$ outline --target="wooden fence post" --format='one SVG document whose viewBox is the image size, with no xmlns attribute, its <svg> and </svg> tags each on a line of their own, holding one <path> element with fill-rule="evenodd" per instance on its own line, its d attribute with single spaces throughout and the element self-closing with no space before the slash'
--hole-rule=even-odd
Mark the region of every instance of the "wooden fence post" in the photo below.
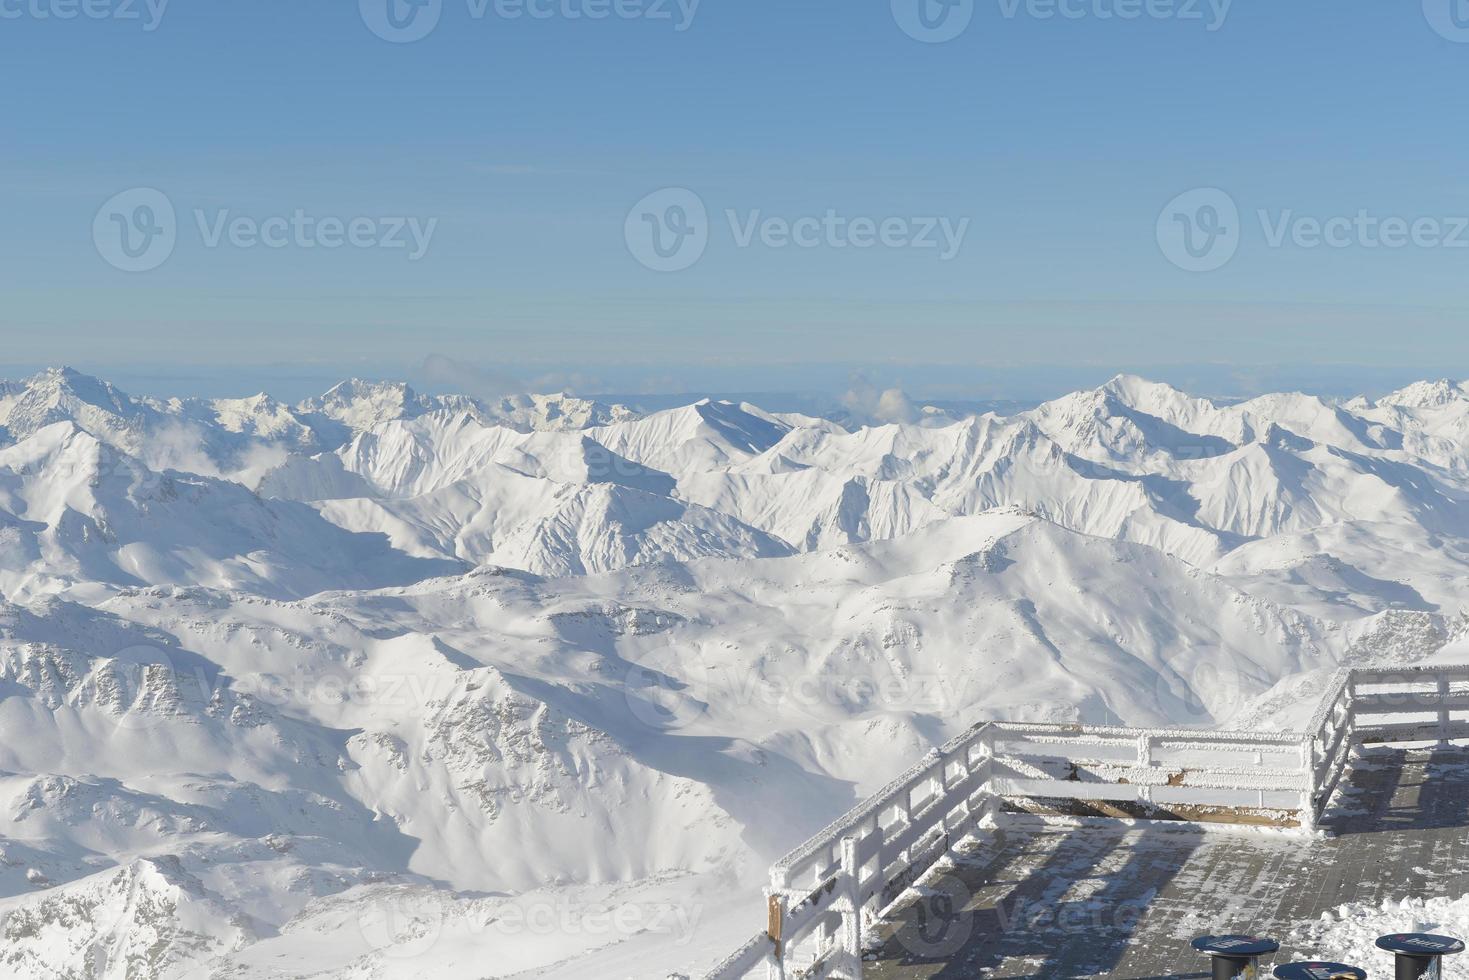
<svg viewBox="0 0 1469 980">
<path fill-rule="evenodd" d="M 786 912 L 786 900 L 783 894 L 772 892 L 768 894 L 768 915 L 767 932 L 771 939 L 773 946 L 772 960 L 767 964 L 767 980 L 785 980 L 785 947 L 783 939 L 783 929 Z"/>
</svg>

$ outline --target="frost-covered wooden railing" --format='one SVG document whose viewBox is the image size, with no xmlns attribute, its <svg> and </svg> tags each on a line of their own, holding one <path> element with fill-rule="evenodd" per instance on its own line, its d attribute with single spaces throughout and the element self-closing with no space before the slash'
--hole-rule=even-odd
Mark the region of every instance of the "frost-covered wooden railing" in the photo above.
<svg viewBox="0 0 1469 980">
<path fill-rule="evenodd" d="M 989 725 L 980 725 L 946 743 L 871 797 L 776 863 L 771 869 L 768 908 L 770 950 L 767 959 L 816 976 L 859 976 L 863 926 L 995 811 L 998 801 L 990 790 Z"/>
<path fill-rule="evenodd" d="M 1334 674 L 1308 726 L 1311 805 L 1308 815 L 1313 826 L 1323 813 L 1345 770 L 1353 746 L 1352 671 L 1341 670 Z"/>
<path fill-rule="evenodd" d="M 1351 671 L 1350 712 L 1355 721 L 1351 731 L 1355 743 L 1447 742 L 1469 737 L 1469 666 L 1450 667 L 1380 668 Z"/>
<path fill-rule="evenodd" d="M 766 928 L 706 975 L 707 980 L 738 980 L 762 974 L 769 978 L 861 978 L 863 933 L 878 914 L 976 828 L 1008 811 L 1315 828 L 1345 770 L 1354 744 L 1469 739 L 1469 666 L 1341 670 L 1331 680 L 1306 732 L 1227 732 L 999 722 L 982 723 L 950 741 L 776 863 L 771 870 Z"/>
<path fill-rule="evenodd" d="M 990 781 L 989 725 L 979 725 L 935 750 L 880 791 L 778 861 L 771 869 L 767 928 L 707 975 L 712 980 L 735 980 L 766 966 L 769 976 L 861 976 L 861 928 L 989 816 L 993 816 L 998 799 L 986 789 Z"/>
<path fill-rule="evenodd" d="M 1222 732 L 1195 730 L 1144 730 L 1101 726 L 994 723 L 990 726 L 994 747 L 994 792 L 1012 802 L 1012 808 L 1070 815 L 1280 825 L 1297 825 L 1302 811 L 1310 808 L 1311 785 L 1306 772 L 1303 735 L 1295 733 Z"/>
</svg>

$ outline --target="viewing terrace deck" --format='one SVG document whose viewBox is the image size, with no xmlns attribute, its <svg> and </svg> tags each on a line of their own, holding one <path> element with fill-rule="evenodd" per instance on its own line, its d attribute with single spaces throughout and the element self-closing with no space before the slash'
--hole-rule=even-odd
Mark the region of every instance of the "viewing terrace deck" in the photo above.
<svg viewBox="0 0 1469 980">
<path fill-rule="evenodd" d="M 1241 830 L 1201 831 L 1195 827 L 1144 821 L 1127 826 L 1027 827 L 1020 820 L 966 843 L 924 883 L 921 899 L 893 913 L 875 931 L 883 939 L 875 959 L 863 965 L 866 980 L 1117 977 L 1131 980 L 1208 977 L 1207 964 L 1187 946 L 1191 937 L 1211 933 L 1267 934 L 1284 942 L 1279 962 L 1324 951 L 1291 949 L 1288 938 L 1294 927 L 1346 902 L 1469 894 L 1469 755 L 1460 749 L 1408 750 L 1381 747 L 1353 764 L 1338 802 L 1322 819 L 1325 840 Z"/>
<path fill-rule="evenodd" d="M 1190 977 L 1204 975 L 1187 941 L 1202 933 L 1271 933 L 1288 943 L 1290 929 L 1344 902 L 1462 894 L 1469 861 L 1469 769 L 1456 741 L 1469 740 L 1469 666 L 1341 670 L 1331 682 L 1305 732 L 1227 732 L 988 722 L 955 738 L 772 866 L 765 928 L 708 974 L 706 980 L 1010 977 Z"/>
</svg>

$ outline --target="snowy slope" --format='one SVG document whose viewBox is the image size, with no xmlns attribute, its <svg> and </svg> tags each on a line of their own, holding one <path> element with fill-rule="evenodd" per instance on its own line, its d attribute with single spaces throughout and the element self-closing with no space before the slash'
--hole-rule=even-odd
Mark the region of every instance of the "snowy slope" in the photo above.
<svg viewBox="0 0 1469 980">
<path fill-rule="evenodd" d="M 0 387 L 0 976 L 121 977 L 657 977 L 698 968 L 746 934 L 766 864 L 948 736 L 983 718 L 1289 727 L 1336 665 L 1469 658 L 1469 388 L 1429 381 L 1380 398 L 1336 402 L 1288 393 L 1223 404 L 1130 376 L 1023 411 L 854 427 L 712 399 L 646 416 L 566 396 L 426 396 L 398 383 L 348 381 L 316 399 L 138 399 L 75 372 L 58 369 Z"/>
<path fill-rule="evenodd" d="M 306 505 L 263 498 L 234 482 L 173 471 L 158 473 L 80 430 L 72 422 L 57 422 L 0 452 L 0 578 L 7 596 L 50 592 L 69 585 L 92 582 L 118 586 L 153 584 L 195 584 L 262 595 L 301 595 L 337 587 L 368 588 L 459 571 L 457 561 L 416 559 L 391 549 L 380 536 L 353 534 L 325 520 Z"/>
<path fill-rule="evenodd" d="M 930 743 L 984 717 L 1167 720 L 1205 724 L 1235 708 L 1195 690 L 1222 665 L 1262 693 L 1275 677 L 1332 658 L 1329 627 L 1265 603 L 1151 549 L 1083 536 L 1019 512 L 995 512 L 891 541 L 784 559 L 716 560 L 554 580 L 492 571 L 373 593 L 335 592 L 304 601 L 231 603 L 209 590 L 136 589 L 109 600 L 103 613 L 58 604 L 13 614 L 8 727 L 107 734 L 108 750 L 82 759 L 47 753 L 48 735 L 31 754 L 0 756 L 0 771 L 36 774 L 12 780 L 25 816 L 2 831 L 44 877 L 38 897 L 100 864 L 178 854 L 182 870 L 228 890 L 293 860 L 318 862 L 332 874 L 258 901 L 293 919 L 370 871 L 426 888 L 461 915 L 475 893 L 519 894 L 551 880 L 570 888 L 653 882 L 675 872 L 751 883 L 770 859 L 872 789 Z M 87 696 L 108 671 L 138 678 L 109 701 Z M 86 649 L 157 650 L 118 661 Z"/>
</svg>

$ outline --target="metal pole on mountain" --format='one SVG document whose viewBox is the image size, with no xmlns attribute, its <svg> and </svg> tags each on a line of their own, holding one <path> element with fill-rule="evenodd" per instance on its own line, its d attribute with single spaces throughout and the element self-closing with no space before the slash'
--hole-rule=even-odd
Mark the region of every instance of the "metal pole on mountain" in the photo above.
<svg viewBox="0 0 1469 980">
<path fill-rule="evenodd" d="M 1238 935 L 1219 936 L 1206 936 L 1193 940 L 1191 944 L 1194 949 L 1212 957 L 1212 980 L 1256 980 L 1259 976 L 1258 957 L 1279 951 L 1279 942 L 1266 938 Z"/>
</svg>

